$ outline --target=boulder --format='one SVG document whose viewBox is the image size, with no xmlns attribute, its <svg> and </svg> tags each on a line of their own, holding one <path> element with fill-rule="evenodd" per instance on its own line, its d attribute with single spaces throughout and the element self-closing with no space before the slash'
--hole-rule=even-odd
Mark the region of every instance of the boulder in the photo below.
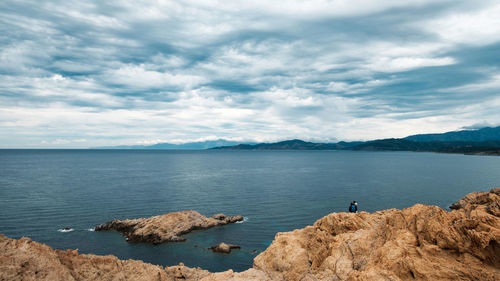
<svg viewBox="0 0 500 281">
<path fill-rule="evenodd" d="M 240 249 L 240 246 L 231 244 L 227 244 L 223 242 L 208 248 L 214 252 L 220 253 L 224 253 L 228 254 L 230 253 L 232 249 Z"/>
</svg>

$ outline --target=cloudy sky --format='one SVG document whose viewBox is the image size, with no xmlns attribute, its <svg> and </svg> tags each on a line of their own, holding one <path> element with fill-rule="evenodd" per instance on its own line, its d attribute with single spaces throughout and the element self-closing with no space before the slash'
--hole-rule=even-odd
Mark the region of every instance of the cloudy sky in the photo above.
<svg viewBox="0 0 500 281">
<path fill-rule="evenodd" d="M 226 1 L 123 0 L 111 1 L 46 1 L 2 0 L 0 4 L 0 147 L 89 147 L 106 145 L 172 143 L 221 138 L 242 141 L 273 141 L 294 138 L 319 141 L 365 140 L 500 124 L 500 1 L 392 0 Z"/>
</svg>

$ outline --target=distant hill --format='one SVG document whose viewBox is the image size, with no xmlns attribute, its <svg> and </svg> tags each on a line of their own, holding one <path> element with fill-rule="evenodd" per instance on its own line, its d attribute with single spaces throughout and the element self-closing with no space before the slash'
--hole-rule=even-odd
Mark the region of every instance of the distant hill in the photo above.
<svg viewBox="0 0 500 281">
<path fill-rule="evenodd" d="M 399 139 L 394 138 L 390 139 L 383 139 L 364 142 L 317 143 L 304 141 L 296 139 L 272 143 L 244 144 L 214 147 L 213 149 L 238 150 L 349 150 L 384 151 L 421 151 L 451 153 L 477 154 L 492 155 L 500 155 L 500 127 L 491 128 L 488 127 L 477 130 L 468 130 L 444 133 L 442 134 L 427 134 L 415 135 Z"/>
<path fill-rule="evenodd" d="M 386 151 L 404 151 L 427 152 L 459 153 L 470 154 L 500 155 L 500 141 L 469 142 L 463 141 L 436 141 L 418 142 L 405 139 L 384 139 L 382 140 L 376 140 L 363 143 L 350 148 L 350 150 Z"/>
<path fill-rule="evenodd" d="M 403 139 L 418 142 L 431 142 L 435 141 L 452 142 L 479 142 L 500 140 L 500 126 L 496 127 L 487 127 L 476 130 L 468 130 L 456 131 L 438 134 L 421 134 L 409 136 Z"/>
<path fill-rule="evenodd" d="M 241 143 L 220 139 L 212 141 L 196 142 L 181 144 L 162 143 L 146 146 L 142 145 L 128 146 L 102 147 L 108 149 L 190 149 L 194 150 L 205 149 L 240 150 L 358 150 L 381 151 L 419 151 L 474 154 L 500 155 L 500 126 L 498 127 L 487 127 L 476 130 L 466 130 L 442 133 L 443 134 L 424 134 L 414 135 L 398 139 L 394 138 L 388 139 L 382 139 L 364 142 L 360 141 L 354 142 L 322 143 L 309 142 L 297 139 L 283 141 L 272 143 Z"/>
<path fill-rule="evenodd" d="M 233 146 L 225 146 L 212 148 L 215 149 L 242 150 L 336 150 L 343 149 L 357 145 L 364 142 L 350 142 L 328 143 L 318 143 L 308 142 L 296 139 L 292 140 L 289 140 L 273 143 L 244 144 L 241 144 Z"/>
<path fill-rule="evenodd" d="M 198 150 L 209 149 L 214 147 L 225 146 L 232 146 L 240 144 L 240 142 L 229 141 L 222 139 L 218 139 L 218 140 L 198 142 L 191 142 L 182 144 L 160 143 L 152 145 L 142 145 L 122 146 L 100 147 L 97 149 L 172 149 L 183 150 L 181 149 L 188 150 Z M 253 142 L 249 144 L 254 144 Z"/>
<path fill-rule="evenodd" d="M 475 130 L 467 130 L 448 132 L 440 134 L 422 134 L 409 136 L 401 139 L 383 139 L 366 142 L 355 146 L 349 149 L 356 150 L 373 150 L 396 151 L 424 151 L 450 153 L 478 154 L 491 155 L 500 155 L 500 126 L 498 127 L 487 127 Z"/>
</svg>

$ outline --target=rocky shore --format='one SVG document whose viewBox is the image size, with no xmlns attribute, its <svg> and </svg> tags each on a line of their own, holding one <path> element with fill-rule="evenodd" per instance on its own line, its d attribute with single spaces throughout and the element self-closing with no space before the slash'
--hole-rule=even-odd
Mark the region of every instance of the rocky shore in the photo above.
<svg viewBox="0 0 500 281">
<path fill-rule="evenodd" d="M 153 217 L 145 218 L 121 220 L 114 220 L 99 225 L 95 227 L 95 231 L 103 231 L 114 230 L 122 232 L 128 242 L 143 242 L 157 244 L 168 242 L 178 242 L 187 240 L 180 235 L 186 234 L 195 230 L 206 229 L 217 226 L 238 222 L 243 220 L 243 216 L 226 216 L 223 214 L 218 214 L 211 217 L 206 217 L 195 211 L 190 210 L 188 211 L 175 212 Z"/>
<path fill-rule="evenodd" d="M 270 247 L 255 258 L 253 268 L 239 273 L 229 271 L 214 273 L 198 268 L 188 268 L 183 265 L 163 267 L 132 260 L 120 260 L 113 256 L 80 255 L 76 250 L 56 250 L 26 238 L 15 240 L 0 235 L 0 280 L 200 280 L 207 281 L 230 280 L 286 280 L 297 281 L 321 280 L 325 281 L 346 280 L 497 280 L 500 275 L 500 187 L 487 192 L 473 192 L 451 206 L 451 213 L 438 207 L 418 204 L 402 210 L 393 209 L 370 213 L 332 213 L 320 219 L 311 226 L 285 233 L 278 233 Z"/>
</svg>

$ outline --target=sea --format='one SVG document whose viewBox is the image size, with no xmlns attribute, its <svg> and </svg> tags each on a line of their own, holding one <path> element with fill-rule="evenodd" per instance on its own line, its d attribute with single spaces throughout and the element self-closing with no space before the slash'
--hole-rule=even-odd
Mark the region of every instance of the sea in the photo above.
<svg viewBox="0 0 500 281">
<path fill-rule="evenodd" d="M 500 187 L 500 156 L 471 156 L 454 154 L 399 152 L 311 151 L 137 150 L 0 150 L 0 232 L 11 238 L 27 237 L 57 249 L 78 249 L 80 253 L 90 253 L 100 255 L 114 255 L 121 259 L 134 259 L 164 266 L 176 265 L 181 262 L 190 267 L 200 267 L 214 272 L 230 269 L 242 271 L 252 267 L 253 259 L 270 245 L 276 233 L 302 228 L 333 212 L 347 212 L 350 201 L 357 200 L 360 211 L 372 212 L 390 208 L 406 208 L 418 203 L 437 205 L 445 209 L 465 195 L 474 191 L 487 191 L 494 187 Z M 157 245 L 126 242 L 120 232 L 94 232 L 93 227 L 109 220 L 148 217 L 183 210 L 195 210 L 207 216 L 219 213 L 245 216 L 243 222 L 185 234 L 187 241 Z M 220 242 L 240 245 L 241 249 L 228 254 L 213 253 L 207 248 Z"/>
</svg>

